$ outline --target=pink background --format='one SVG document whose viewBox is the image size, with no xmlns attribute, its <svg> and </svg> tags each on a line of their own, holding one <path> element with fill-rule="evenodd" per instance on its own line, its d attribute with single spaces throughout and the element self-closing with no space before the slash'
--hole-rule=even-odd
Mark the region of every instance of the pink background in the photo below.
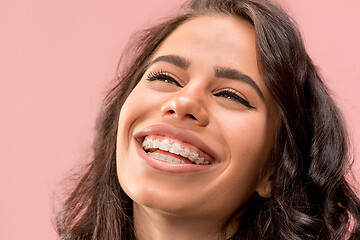
<svg viewBox="0 0 360 240">
<path fill-rule="evenodd" d="M 176 12 L 175 7 L 183 1 L 154 0 L 150 1 L 140 0 L 129 1 L 119 0 L 98 1 L 75 0 L 0 0 L 0 193 L 0 239 L 57 239 L 51 221 L 54 195 L 61 193 L 61 181 L 78 162 L 85 160 L 89 154 L 95 118 L 105 91 L 114 73 L 120 53 L 130 34 L 145 25 L 156 21 L 159 17 Z M 348 0 L 341 2 L 334 0 L 282 0 L 283 3 L 298 22 L 303 33 L 308 50 L 321 71 L 345 115 L 354 143 L 354 153 L 358 159 L 354 169 L 356 177 L 360 180 L 359 167 L 359 153 L 360 122 L 360 60 L 360 34 L 358 30 L 360 22 L 360 5 L 358 0 Z"/>
</svg>

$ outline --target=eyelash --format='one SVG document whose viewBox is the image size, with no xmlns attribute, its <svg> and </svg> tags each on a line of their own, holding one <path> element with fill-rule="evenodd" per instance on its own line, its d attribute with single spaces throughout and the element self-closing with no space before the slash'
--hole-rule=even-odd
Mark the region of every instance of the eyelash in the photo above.
<svg viewBox="0 0 360 240">
<path fill-rule="evenodd" d="M 245 98 L 241 97 L 240 97 L 238 93 L 231 89 L 224 89 L 214 94 L 214 96 L 219 97 L 224 97 L 224 98 L 238 102 L 249 108 L 253 109 L 257 109 L 251 105 L 250 104 Z M 172 77 L 171 77 L 169 73 L 161 70 L 160 71 L 156 71 L 148 73 L 146 79 L 151 82 L 153 81 L 160 80 L 166 83 L 172 84 L 182 88 L 183 86 L 177 81 Z"/>
<path fill-rule="evenodd" d="M 214 96 L 221 97 L 223 97 L 230 100 L 236 101 L 244 105 L 249 108 L 253 109 L 257 109 L 251 105 L 250 104 L 245 98 L 239 96 L 234 90 L 228 89 L 224 89 L 214 94 Z"/>
<path fill-rule="evenodd" d="M 163 82 L 173 84 L 179 87 L 182 87 L 182 85 L 172 77 L 171 77 L 169 73 L 164 71 L 160 70 L 161 71 L 151 72 L 147 75 L 147 80 L 151 82 L 157 80 L 162 80 Z"/>
</svg>

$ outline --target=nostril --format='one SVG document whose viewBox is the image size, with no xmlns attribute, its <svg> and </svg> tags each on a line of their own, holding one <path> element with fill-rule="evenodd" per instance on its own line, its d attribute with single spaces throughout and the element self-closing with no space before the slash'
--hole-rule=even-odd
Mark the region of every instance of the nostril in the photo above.
<svg viewBox="0 0 360 240">
<path fill-rule="evenodd" d="M 191 114 L 186 114 L 187 116 L 194 120 L 196 120 L 196 118 Z"/>
<path fill-rule="evenodd" d="M 171 114 L 175 114 L 175 111 L 173 110 L 169 110 L 168 113 Z"/>
</svg>

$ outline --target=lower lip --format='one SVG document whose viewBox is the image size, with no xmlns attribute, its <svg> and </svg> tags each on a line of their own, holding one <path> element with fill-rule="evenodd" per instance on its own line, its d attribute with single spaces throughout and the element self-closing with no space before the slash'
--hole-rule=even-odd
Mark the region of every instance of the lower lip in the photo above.
<svg viewBox="0 0 360 240">
<path fill-rule="evenodd" d="M 210 169 L 214 167 L 216 164 L 205 165 L 187 164 L 179 164 L 171 163 L 156 159 L 149 156 L 143 149 L 140 144 L 136 141 L 135 140 L 136 145 L 136 149 L 141 158 L 150 166 L 162 172 L 171 173 L 195 173 L 205 171 Z"/>
</svg>

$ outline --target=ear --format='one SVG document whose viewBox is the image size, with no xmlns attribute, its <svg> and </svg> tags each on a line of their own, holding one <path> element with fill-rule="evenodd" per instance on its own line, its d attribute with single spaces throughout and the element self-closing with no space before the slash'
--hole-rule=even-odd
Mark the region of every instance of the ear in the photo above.
<svg viewBox="0 0 360 240">
<path fill-rule="evenodd" d="M 256 192 L 263 198 L 268 198 L 271 196 L 272 188 L 272 177 L 273 171 L 269 171 L 268 173 L 261 177 L 261 178 L 256 189 Z"/>
</svg>

